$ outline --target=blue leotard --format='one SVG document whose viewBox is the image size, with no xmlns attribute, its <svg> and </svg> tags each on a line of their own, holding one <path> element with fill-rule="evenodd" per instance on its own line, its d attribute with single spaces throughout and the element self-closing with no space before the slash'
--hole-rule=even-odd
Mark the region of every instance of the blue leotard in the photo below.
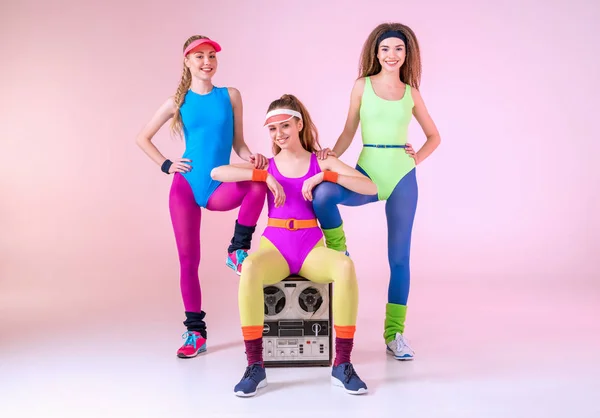
<svg viewBox="0 0 600 418">
<path fill-rule="evenodd" d="M 209 198 L 221 183 L 212 179 L 210 175 L 213 168 L 230 164 L 230 160 L 234 134 L 234 121 L 232 105 L 227 87 L 214 87 L 209 93 L 202 95 L 189 90 L 180 109 L 182 119 L 185 142 L 185 151 L 182 157 L 191 160 L 192 171 L 183 174 L 190 185 L 197 203 L 202 207 L 206 207 Z"/>
</svg>

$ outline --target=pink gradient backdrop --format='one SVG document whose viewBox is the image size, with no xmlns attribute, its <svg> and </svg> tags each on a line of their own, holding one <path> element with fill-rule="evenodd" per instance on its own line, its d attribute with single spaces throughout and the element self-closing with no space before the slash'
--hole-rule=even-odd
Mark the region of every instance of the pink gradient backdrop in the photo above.
<svg viewBox="0 0 600 418">
<path fill-rule="evenodd" d="M 420 201 L 415 226 L 412 263 L 414 300 L 427 300 L 437 281 L 462 281 L 517 286 L 547 286 L 564 282 L 598 285 L 598 139 L 593 126 L 600 80 L 597 54 L 590 49 L 599 36 L 597 5 L 590 1 L 553 2 L 513 0 L 506 5 L 470 0 L 457 3 L 441 1 L 405 2 L 372 0 L 356 8 L 346 1 L 252 2 L 221 0 L 217 2 L 179 1 L 168 7 L 166 1 L 92 2 L 59 1 L 61 7 L 44 2 L 21 1 L 2 4 L 2 84 L 0 243 L 0 312 L 3 328 L 28 324 L 34 319 L 72 325 L 81 320 L 74 312 L 91 313 L 89 320 L 147 310 L 169 318 L 175 329 L 182 329 L 176 251 L 168 213 L 167 199 L 170 180 L 135 146 L 134 137 L 165 98 L 174 93 L 180 77 L 182 44 L 191 34 L 205 34 L 219 41 L 223 47 L 215 83 L 239 87 L 245 103 L 245 137 L 252 150 L 270 155 L 270 145 L 260 122 L 269 101 L 291 91 L 307 104 L 319 128 L 323 145 L 332 146 L 343 126 L 362 44 L 372 27 L 385 20 L 403 21 L 416 31 L 422 50 L 423 68 L 422 93 L 442 135 L 442 146 L 419 168 Z M 382 203 L 356 208 L 342 208 L 351 249 L 361 280 L 361 313 L 380 316 L 388 279 L 386 225 Z M 237 214 L 205 213 L 203 219 L 201 276 L 207 307 L 213 313 L 236 308 L 236 278 L 224 266 L 224 252 Z M 178 157 L 183 144 L 169 138 L 166 128 L 155 140 L 166 156 Z M 342 159 L 353 166 L 360 150 L 360 135 Z M 410 140 L 418 148 L 425 138 L 414 120 Z M 228 296 L 222 303 L 210 298 L 219 291 Z"/>
</svg>

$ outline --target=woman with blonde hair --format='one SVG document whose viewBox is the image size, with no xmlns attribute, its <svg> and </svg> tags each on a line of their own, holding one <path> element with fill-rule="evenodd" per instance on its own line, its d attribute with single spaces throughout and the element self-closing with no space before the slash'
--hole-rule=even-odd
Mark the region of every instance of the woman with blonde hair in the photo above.
<svg viewBox="0 0 600 418">
<path fill-rule="evenodd" d="M 263 168 L 267 162 L 265 156 L 251 153 L 243 138 L 243 108 L 241 93 L 233 87 L 220 87 L 213 85 L 212 79 L 216 72 L 218 63 L 216 54 L 222 49 L 218 43 L 204 36 L 196 35 L 189 38 L 183 46 L 183 74 L 176 94 L 165 101 L 137 137 L 137 145 L 167 174 L 174 174 L 169 197 L 169 208 L 180 261 L 180 284 L 186 319 L 184 323 L 188 331 L 183 334 L 184 342 L 176 354 L 182 358 L 193 357 L 206 350 L 206 333 L 205 313 L 202 309 L 202 297 L 198 273 L 200 258 L 200 229 L 202 208 L 212 211 L 228 211 L 240 208 L 226 262 L 238 275 L 250 248 L 252 237 L 266 197 L 266 188 L 264 184 L 249 181 L 235 184 L 224 184 L 211 178 L 210 173 L 213 168 L 229 163 L 232 147 L 241 159 L 248 161 L 257 169 Z M 173 133 L 184 136 L 185 142 L 185 151 L 182 158 L 171 160 L 163 156 L 152 142 L 152 138 L 169 119 Z"/>
</svg>

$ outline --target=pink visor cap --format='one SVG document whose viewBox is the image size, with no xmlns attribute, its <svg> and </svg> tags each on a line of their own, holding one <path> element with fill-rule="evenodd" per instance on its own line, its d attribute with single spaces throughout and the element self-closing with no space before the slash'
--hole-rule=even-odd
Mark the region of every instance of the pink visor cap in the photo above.
<svg viewBox="0 0 600 418">
<path fill-rule="evenodd" d="M 216 42 L 210 39 L 206 38 L 202 38 L 194 41 L 190 43 L 186 49 L 184 51 L 184 57 L 186 56 L 199 46 L 204 44 L 208 44 L 212 46 L 215 50 L 216 52 L 220 52 L 221 50 L 221 46 Z"/>
<path fill-rule="evenodd" d="M 293 117 L 297 117 L 298 119 L 302 120 L 302 114 L 294 110 L 288 109 L 275 109 L 275 110 L 268 112 L 265 118 L 264 127 L 267 126 L 291 120 Z"/>
</svg>

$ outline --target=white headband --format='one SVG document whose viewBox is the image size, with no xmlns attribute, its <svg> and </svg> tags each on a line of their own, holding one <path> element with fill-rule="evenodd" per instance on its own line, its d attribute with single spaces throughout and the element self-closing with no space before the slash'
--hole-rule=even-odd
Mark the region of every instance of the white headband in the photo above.
<svg viewBox="0 0 600 418">
<path fill-rule="evenodd" d="M 288 121 L 294 117 L 296 117 L 302 121 L 302 117 L 301 113 L 294 110 L 288 109 L 276 109 L 267 113 L 265 117 L 265 125 L 263 126 L 267 126 L 276 123 L 281 123 L 287 121 Z M 275 122 L 267 123 L 267 122 L 270 118 L 274 116 L 278 116 L 279 115 L 289 115 L 290 117 L 286 119 L 274 121 Z"/>
</svg>

